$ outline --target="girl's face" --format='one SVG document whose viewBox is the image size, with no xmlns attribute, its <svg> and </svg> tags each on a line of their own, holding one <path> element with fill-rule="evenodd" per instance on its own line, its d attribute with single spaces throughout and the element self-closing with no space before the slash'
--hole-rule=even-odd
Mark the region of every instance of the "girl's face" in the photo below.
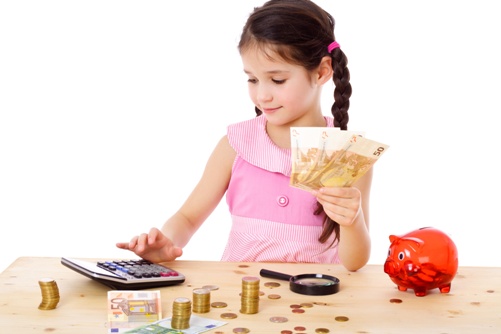
<svg viewBox="0 0 501 334">
<path fill-rule="evenodd" d="M 322 114 L 320 106 L 320 95 L 323 82 L 317 79 L 316 72 L 310 73 L 303 67 L 285 62 L 277 55 L 271 59 L 261 50 L 254 46 L 244 50 L 241 55 L 245 73 L 248 77 L 248 88 L 250 97 L 253 102 L 264 114 L 268 122 L 274 125 L 301 126 L 315 126 Z"/>
</svg>

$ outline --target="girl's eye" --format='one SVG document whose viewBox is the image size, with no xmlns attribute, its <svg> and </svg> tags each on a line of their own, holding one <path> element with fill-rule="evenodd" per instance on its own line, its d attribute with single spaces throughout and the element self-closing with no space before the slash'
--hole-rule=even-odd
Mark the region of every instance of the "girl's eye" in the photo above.
<svg viewBox="0 0 501 334">
<path fill-rule="evenodd" d="M 253 83 L 253 84 L 257 82 L 257 80 L 255 79 L 250 79 L 249 77 L 248 82 L 249 83 Z"/>
<path fill-rule="evenodd" d="M 273 79 L 272 81 L 276 84 L 280 85 L 281 84 L 285 83 L 286 80 L 281 80 Z"/>
</svg>

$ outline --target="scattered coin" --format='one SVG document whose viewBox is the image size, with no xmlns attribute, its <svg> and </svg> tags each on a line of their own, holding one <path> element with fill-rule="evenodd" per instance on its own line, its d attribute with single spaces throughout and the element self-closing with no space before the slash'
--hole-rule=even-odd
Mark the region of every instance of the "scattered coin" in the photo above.
<svg viewBox="0 0 501 334">
<path fill-rule="evenodd" d="M 316 330 L 315 328 L 315 333 L 323 334 L 331 332 L 330 331 L 330 330 L 326 328 L 317 328 Z"/>
<path fill-rule="evenodd" d="M 233 319 L 237 318 L 237 314 L 233 313 L 222 313 L 221 316 L 221 318 L 226 319 Z"/>
<path fill-rule="evenodd" d="M 301 303 L 300 306 L 304 308 L 309 308 L 313 307 L 313 304 L 311 303 Z"/>
<path fill-rule="evenodd" d="M 280 287 L 281 285 L 280 283 L 276 282 L 265 282 L 264 285 L 266 287 L 273 288 Z"/>
<path fill-rule="evenodd" d="M 304 309 L 300 308 L 293 308 L 292 311 L 294 313 L 304 313 L 305 311 Z"/>
<path fill-rule="evenodd" d="M 271 299 L 280 299 L 281 297 L 280 295 L 276 294 L 272 294 L 268 295 L 268 298 Z"/>
<path fill-rule="evenodd" d="M 345 322 L 349 320 L 349 318 L 345 316 L 337 316 L 336 315 L 335 320 L 341 322 Z"/>
<path fill-rule="evenodd" d="M 215 285 L 206 285 L 201 288 L 206 289 L 213 291 L 211 290 L 218 290 L 219 288 L 219 286 Z"/>
<path fill-rule="evenodd" d="M 248 328 L 238 327 L 233 329 L 233 333 L 248 333 L 251 331 Z"/>
<path fill-rule="evenodd" d="M 282 334 L 293 334 L 293 332 L 289 330 L 283 330 L 279 333 Z"/>
<path fill-rule="evenodd" d="M 297 331 L 305 331 L 306 329 L 305 327 L 301 326 L 298 326 L 294 327 L 294 330 Z"/>
<path fill-rule="evenodd" d="M 301 305 L 297 304 L 292 304 L 291 303 L 290 308 L 296 309 L 297 308 L 301 308 Z"/>
<path fill-rule="evenodd" d="M 213 308 L 222 308 L 227 307 L 227 303 L 223 302 L 212 302 L 211 305 Z"/>
<path fill-rule="evenodd" d="M 390 303 L 402 303 L 402 300 L 397 298 L 392 298 L 391 300 L 390 298 Z"/>
<path fill-rule="evenodd" d="M 288 321 L 288 318 L 280 316 L 273 316 L 275 317 L 271 317 L 269 320 L 274 323 L 284 323 Z"/>
</svg>

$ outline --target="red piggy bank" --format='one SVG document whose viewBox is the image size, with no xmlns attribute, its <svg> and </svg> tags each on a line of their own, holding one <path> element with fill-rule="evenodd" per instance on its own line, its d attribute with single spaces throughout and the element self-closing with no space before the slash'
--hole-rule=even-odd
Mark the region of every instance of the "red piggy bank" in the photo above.
<svg viewBox="0 0 501 334">
<path fill-rule="evenodd" d="M 424 227 L 400 236 L 390 235 L 391 244 L 389 248 L 388 255 L 384 265 L 384 271 L 398 287 L 399 291 L 405 291 L 408 289 L 413 289 L 416 296 L 425 296 L 427 291 L 435 288 L 439 289 L 441 293 L 447 293 L 450 291 L 451 283 L 458 269 L 458 256 L 457 249 L 451 238 L 441 231 L 437 229 L 429 227 Z"/>
</svg>

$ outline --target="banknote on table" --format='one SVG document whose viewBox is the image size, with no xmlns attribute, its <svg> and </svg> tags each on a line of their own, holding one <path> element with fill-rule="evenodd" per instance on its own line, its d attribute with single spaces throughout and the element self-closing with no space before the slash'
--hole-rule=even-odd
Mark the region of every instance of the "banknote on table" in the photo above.
<svg viewBox="0 0 501 334">
<path fill-rule="evenodd" d="M 189 328 L 181 330 L 176 330 L 171 328 L 171 321 L 172 317 L 163 319 L 156 322 L 133 329 L 126 332 L 128 334 L 195 334 L 202 333 L 207 331 L 212 330 L 227 324 L 227 322 L 201 317 L 195 315 L 191 315 L 189 324 Z"/>
<path fill-rule="evenodd" d="M 108 325 L 109 333 L 124 333 L 131 329 L 157 321 L 162 319 L 161 296 L 159 290 L 149 291 L 142 290 L 138 291 L 133 290 L 129 291 L 125 290 L 113 290 L 108 292 Z"/>
<path fill-rule="evenodd" d="M 305 190 L 315 190 L 327 186 L 350 186 L 363 176 L 390 146 L 363 137 L 363 132 L 346 131 L 335 128 L 316 128 L 291 128 L 291 153 L 292 169 L 290 185 Z"/>
</svg>

